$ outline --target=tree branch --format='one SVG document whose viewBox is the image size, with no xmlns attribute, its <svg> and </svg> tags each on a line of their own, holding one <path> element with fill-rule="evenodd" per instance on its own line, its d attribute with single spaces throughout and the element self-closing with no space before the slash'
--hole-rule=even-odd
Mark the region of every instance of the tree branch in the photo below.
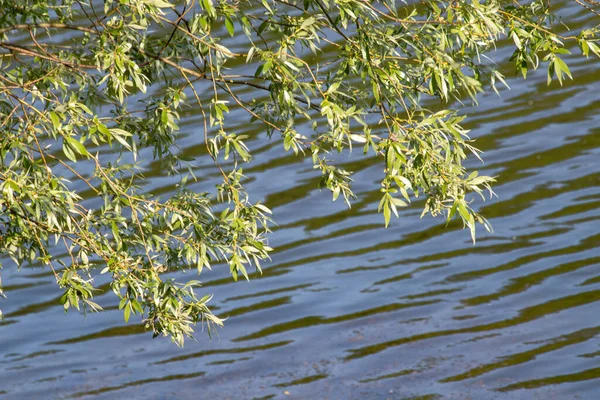
<svg viewBox="0 0 600 400">
<path fill-rule="evenodd" d="M 41 28 L 46 29 L 50 28 L 63 29 L 75 30 L 90 33 L 96 33 L 95 30 L 79 26 L 59 23 L 40 23 L 38 24 L 19 24 L 3 28 L 0 28 L 0 34 L 2 34 L 13 30 Z"/>
<path fill-rule="evenodd" d="M 97 69 L 97 66 L 93 65 L 81 64 L 76 64 L 65 61 L 54 57 L 41 54 L 23 47 L 7 43 L 0 43 L 0 47 L 19 53 L 33 57 L 36 57 L 50 61 L 64 65 L 71 68 L 78 69 Z"/>
</svg>

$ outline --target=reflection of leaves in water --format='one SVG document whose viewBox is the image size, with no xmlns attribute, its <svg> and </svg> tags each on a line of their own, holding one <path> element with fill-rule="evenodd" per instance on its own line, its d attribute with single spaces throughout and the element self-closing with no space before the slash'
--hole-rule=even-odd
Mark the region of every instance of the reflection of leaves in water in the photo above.
<svg viewBox="0 0 600 400">
<path fill-rule="evenodd" d="M 594 369 L 589 369 L 579 372 L 570 374 L 558 375 L 546 378 L 526 381 L 516 383 L 501 387 L 495 390 L 502 392 L 506 392 L 514 390 L 531 389 L 552 385 L 557 385 L 563 383 L 572 383 L 582 381 L 592 380 L 600 378 L 600 368 L 592 368 Z"/>
<path fill-rule="evenodd" d="M 313 382 L 318 380 L 325 379 L 330 375 L 326 374 L 316 374 L 314 375 L 306 376 L 306 377 L 290 381 L 285 383 L 281 383 L 273 385 L 275 387 L 287 387 L 301 385 Z"/>
<path fill-rule="evenodd" d="M 488 324 L 480 325 L 459 329 L 439 331 L 434 331 L 418 335 L 393 340 L 377 344 L 349 350 L 349 354 L 345 360 L 349 360 L 364 357 L 378 353 L 393 347 L 399 346 L 404 344 L 438 337 L 447 336 L 465 333 L 473 333 L 501 329 L 514 326 L 521 324 L 572 308 L 592 303 L 600 300 L 600 290 L 584 292 L 573 295 L 551 300 L 547 302 L 528 307 L 520 311 L 518 316 Z"/>
<path fill-rule="evenodd" d="M 320 316 L 310 316 L 276 325 L 266 328 L 254 333 L 231 340 L 235 342 L 245 341 L 264 337 L 292 330 L 305 328 L 317 325 L 338 323 L 371 316 L 382 313 L 386 313 L 414 307 L 429 305 L 439 302 L 441 300 L 433 300 L 429 301 L 425 301 L 409 303 L 395 303 L 359 311 L 354 313 L 327 318 Z"/>
<path fill-rule="evenodd" d="M 95 390 L 86 391 L 78 392 L 68 396 L 68 398 L 75 398 L 103 394 L 108 392 L 120 390 L 126 388 L 132 387 L 139 386 L 151 383 L 165 382 L 176 381 L 201 377 L 205 375 L 205 372 L 195 372 L 197 373 L 182 374 L 178 374 L 161 377 L 145 379 L 141 380 L 133 381 L 126 383 L 122 385 L 106 387 Z"/>
<path fill-rule="evenodd" d="M 235 354 L 258 351 L 263 350 L 273 349 L 279 347 L 285 346 L 293 343 L 293 341 L 289 340 L 288 341 L 284 341 L 269 343 L 265 345 L 254 346 L 237 348 L 232 347 L 221 349 L 207 350 L 199 352 L 174 357 L 160 361 L 154 363 L 156 364 L 164 364 L 183 361 L 202 357 L 211 355 L 220 354 Z"/>
<path fill-rule="evenodd" d="M 500 368 L 504 368 L 528 362 L 535 359 L 543 354 L 561 349 L 565 347 L 584 342 L 600 334 L 600 327 L 595 327 L 576 331 L 566 335 L 562 335 L 556 338 L 552 339 L 550 343 L 527 351 L 507 356 L 501 357 L 498 362 L 481 365 L 466 372 L 443 379 L 442 382 L 450 382 L 473 378 Z"/>
</svg>

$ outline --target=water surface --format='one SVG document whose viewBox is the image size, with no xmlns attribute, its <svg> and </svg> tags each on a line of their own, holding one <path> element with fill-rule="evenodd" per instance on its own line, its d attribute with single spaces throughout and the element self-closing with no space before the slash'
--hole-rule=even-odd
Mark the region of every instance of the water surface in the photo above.
<svg viewBox="0 0 600 400">
<path fill-rule="evenodd" d="M 277 251 L 263 273 L 248 282 L 233 283 L 224 267 L 202 273 L 205 292 L 216 294 L 212 306 L 221 317 L 229 316 L 225 328 L 211 341 L 203 332 L 181 350 L 166 339 L 152 339 L 136 321 L 125 324 L 111 293 L 97 299 L 109 312 L 86 316 L 63 312 L 52 274 L 42 268 L 25 268 L 18 272 L 6 267 L 2 273 L 8 298 L 0 303 L 7 319 L 0 327 L 0 396 L 9 399 L 87 398 L 204 399 L 288 398 L 375 399 L 596 399 L 600 390 L 600 161 L 600 78 L 597 61 L 574 58 L 570 63 L 575 80 L 545 87 L 545 71 L 533 74 L 524 82 L 519 78 L 509 79 L 511 91 L 481 96 L 480 107 L 466 109 L 468 125 L 484 154 L 484 166 L 473 160 L 468 165 L 498 177 L 497 197 L 478 206 L 494 225 L 494 234 L 480 233 L 476 247 L 456 223 L 445 228 L 443 219 L 419 218 L 419 204 L 406 210 L 385 230 L 377 212 L 379 165 L 357 152 L 340 160 L 354 171 L 358 198 L 350 211 L 340 202 L 332 203 L 328 192 L 319 192 L 310 162 L 284 153 L 280 142 L 270 142 L 240 114 L 238 129 L 251 132 L 255 159 L 245 171 L 251 180 L 247 188 L 256 200 L 262 196 L 280 224 L 270 239 Z M 182 126 L 186 155 L 204 156 L 199 118 L 191 109 Z M 155 193 L 167 192 L 170 184 L 156 163 L 150 166 L 148 190 Z M 197 173 L 205 178 L 191 187 L 197 190 L 212 190 L 215 173 L 204 159 L 199 159 Z M 590 16 L 571 6 L 570 17 L 576 27 L 591 23 Z M 502 60 L 510 54 L 501 47 L 495 57 Z M 512 66 L 504 70 L 512 77 Z"/>
</svg>

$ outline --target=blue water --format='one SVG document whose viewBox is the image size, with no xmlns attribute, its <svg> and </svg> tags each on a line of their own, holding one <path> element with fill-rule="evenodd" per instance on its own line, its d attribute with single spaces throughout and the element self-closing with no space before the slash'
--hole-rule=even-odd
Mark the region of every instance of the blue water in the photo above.
<svg viewBox="0 0 600 400">
<path fill-rule="evenodd" d="M 332 203 L 328 192 L 320 192 L 310 162 L 283 152 L 280 142 L 270 143 L 240 116 L 238 128 L 253 135 L 254 162 L 245 170 L 252 181 L 247 186 L 254 199 L 264 198 L 279 225 L 270 239 L 277 251 L 261 276 L 246 282 L 233 283 L 224 267 L 202 273 L 203 292 L 216 294 L 212 306 L 221 317 L 229 316 L 225 326 L 212 341 L 201 331 L 180 350 L 167 339 L 152 339 L 135 320 L 126 325 L 111 293 L 96 299 L 109 311 L 84 317 L 74 312 L 64 315 L 52 273 L 40 268 L 11 269 L 6 261 L 2 274 L 8 298 L 0 303 L 7 320 L 0 325 L 0 397 L 10 399 L 86 398 L 205 399 L 293 398 L 298 399 L 596 399 L 600 394 L 600 267 L 600 113 L 598 61 L 575 58 L 570 63 L 575 80 L 547 87 L 545 70 L 531 75 L 524 83 L 520 77 L 509 79 L 510 91 L 480 96 L 480 107 L 464 109 L 477 146 L 484 150 L 485 165 L 474 160 L 468 165 L 498 177 L 495 199 L 476 203 L 495 227 L 491 235 L 480 229 L 478 245 L 472 246 L 468 233 L 455 223 L 446 228 L 442 219 L 420 218 L 419 204 L 407 209 L 385 230 L 377 212 L 379 166 L 356 151 L 342 159 L 354 173 L 358 198 L 350 211 L 340 202 Z M 184 147 L 189 154 L 203 157 L 198 116 L 190 112 L 182 126 Z M 148 191 L 168 190 L 171 183 L 155 163 L 148 167 Z M 211 191 L 217 175 L 202 158 L 196 170 L 203 179 L 191 187 Z M 591 17 L 570 7 L 573 20 L 589 24 Z M 495 56 L 501 61 L 509 55 L 502 47 Z M 512 66 L 504 71 L 512 77 Z"/>
</svg>

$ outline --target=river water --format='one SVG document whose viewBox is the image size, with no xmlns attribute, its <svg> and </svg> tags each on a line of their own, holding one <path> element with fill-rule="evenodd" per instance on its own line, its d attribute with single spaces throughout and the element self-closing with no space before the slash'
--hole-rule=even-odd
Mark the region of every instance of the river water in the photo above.
<svg viewBox="0 0 600 400">
<path fill-rule="evenodd" d="M 600 394 L 600 96 L 599 61 L 575 57 L 570 64 L 575 80 L 547 88 L 545 70 L 533 74 L 524 82 L 518 77 L 507 80 L 513 90 L 480 96 L 480 107 L 464 109 L 477 146 L 485 151 L 483 165 L 473 161 L 468 164 L 489 175 L 498 175 L 497 198 L 476 204 L 495 227 L 491 235 L 480 230 L 478 243 L 473 247 L 468 233 L 455 224 L 445 227 L 443 219 L 419 218 L 419 204 L 405 210 L 386 230 L 377 212 L 379 165 L 357 152 L 340 160 L 355 172 L 355 189 L 359 197 L 350 211 L 316 188 L 317 178 L 309 162 L 285 153 L 277 141 L 269 142 L 240 116 L 238 130 L 250 131 L 255 159 L 245 171 L 250 178 L 248 189 L 255 200 L 263 196 L 278 224 L 270 240 L 277 250 L 261 276 L 234 284 L 223 267 L 201 274 L 205 292 L 216 294 L 212 304 L 218 315 L 230 318 L 212 341 L 201 331 L 180 350 L 167 339 L 154 339 L 135 320 L 125 323 L 110 292 L 96 299 L 109 311 L 84 317 L 74 312 L 64 315 L 52 274 L 41 268 L 10 269 L 7 261 L 2 273 L 8 298 L 0 303 L 7 319 L 0 326 L 0 397 L 9 399 L 132 398 L 157 399 L 455 399 L 597 399 Z M 199 119 L 191 111 L 181 127 L 186 154 L 204 157 Z M 170 183 L 155 163 L 147 171 L 149 192 L 166 192 Z M 204 178 L 191 188 L 210 191 L 215 172 L 200 158 L 196 173 Z M 564 13 L 574 28 L 592 24 L 591 16 L 574 5 Z M 505 60 L 510 52 L 501 46 L 494 57 Z M 503 72 L 512 77 L 512 67 L 507 65 Z"/>
</svg>

